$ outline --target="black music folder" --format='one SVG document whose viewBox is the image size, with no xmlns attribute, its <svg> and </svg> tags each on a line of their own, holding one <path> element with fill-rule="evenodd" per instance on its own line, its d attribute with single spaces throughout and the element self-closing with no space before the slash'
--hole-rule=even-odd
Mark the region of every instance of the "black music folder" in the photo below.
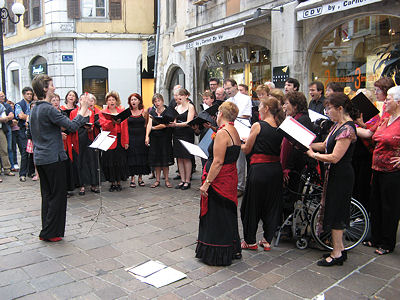
<svg viewBox="0 0 400 300">
<path fill-rule="evenodd" d="M 105 112 L 102 112 L 103 116 L 108 120 L 112 120 L 114 119 L 115 121 L 120 120 L 121 122 L 128 118 L 131 114 L 130 108 L 128 108 L 123 111 L 117 114 L 113 114 Z"/>
<path fill-rule="evenodd" d="M 363 121 L 366 122 L 368 121 L 379 113 L 379 111 L 371 102 L 361 91 L 359 94 L 354 97 L 351 101 L 355 108 L 356 108 L 362 113 L 363 117 Z"/>
</svg>

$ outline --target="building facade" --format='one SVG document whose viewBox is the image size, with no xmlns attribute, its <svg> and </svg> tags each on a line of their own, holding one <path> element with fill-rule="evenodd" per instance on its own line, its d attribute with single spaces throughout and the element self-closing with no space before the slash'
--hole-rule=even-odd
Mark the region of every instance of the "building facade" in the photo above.
<svg viewBox="0 0 400 300">
<path fill-rule="evenodd" d="M 371 89 L 375 80 L 383 75 L 395 77 L 400 84 L 400 0 L 338 0 L 281 1 L 237 0 L 177 0 L 161 2 L 160 56 L 158 61 L 157 80 L 157 88 L 166 98 L 170 99 L 171 88 L 178 83 L 185 86 L 191 93 L 195 102 L 201 92 L 208 87 L 208 79 L 212 77 L 225 78 L 232 77 L 239 83 L 248 84 L 253 90 L 258 84 L 268 81 L 273 81 L 277 87 L 282 88 L 287 77 L 294 77 L 300 81 L 302 91 L 307 92 L 307 85 L 314 80 L 320 80 L 325 84 L 331 81 L 335 81 L 354 90 L 365 87 Z"/>
<path fill-rule="evenodd" d="M 127 105 L 127 96 L 134 92 L 152 91 L 153 80 L 151 75 L 154 61 L 154 26 L 155 10 L 154 1 L 144 0 L 104 0 L 100 1 L 90 0 L 16 0 L 24 4 L 26 11 L 18 24 L 13 26 L 10 22 L 5 22 L 6 33 L 4 37 L 6 70 L 7 92 L 8 99 L 19 100 L 21 96 L 20 90 L 25 86 L 30 86 L 31 81 L 35 75 L 45 73 L 51 76 L 59 94 L 63 100 L 67 91 L 73 89 L 79 93 L 88 91 L 96 95 L 99 105 L 104 104 L 104 95 L 111 90 L 119 91 L 123 105 Z M 151 93 L 144 95 L 145 101 L 151 101 Z M 12 5 L 14 1 L 7 1 L 8 6 Z M 142 70 L 142 64 L 147 68 Z M 144 60 L 141 53 L 145 54 Z"/>
</svg>

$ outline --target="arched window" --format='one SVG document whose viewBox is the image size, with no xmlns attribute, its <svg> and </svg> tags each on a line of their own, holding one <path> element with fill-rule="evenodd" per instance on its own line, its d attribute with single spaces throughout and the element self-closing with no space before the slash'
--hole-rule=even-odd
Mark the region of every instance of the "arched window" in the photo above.
<svg viewBox="0 0 400 300">
<path fill-rule="evenodd" d="M 108 69 L 104 67 L 98 66 L 90 66 L 82 69 L 82 82 L 83 92 L 89 92 L 93 94 L 97 99 L 97 104 L 101 106 L 105 104 L 105 96 L 108 91 Z"/>
<path fill-rule="evenodd" d="M 354 91 L 360 88 L 373 88 L 373 84 L 380 76 L 388 76 L 394 78 L 400 85 L 400 18 L 381 15 L 373 15 L 354 19 L 343 24 L 335 28 L 325 35 L 318 43 L 312 55 L 310 65 L 310 70 L 311 80 L 318 80 L 322 82 L 326 85 L 329 82 L 338 82 L 345 87 L 349 87 Z"/>
<path fill-rule="evenodd" d="M 183 87 L 185 87 L 185 75 L 182 69 L 178 67 L 173 71 L 171 78 L 168 88 L 169 94 L 169 100 L 170 102 L 173 98 L 173 89 L 175 85 L 180 85 Z"/>
<path fill-rule="evenodd" d="M 36 75 L 43 74 L 47 74 L 47 61 L 44 57 L 40 56 L 36 56 L 36 57 L 32 59 L 29 65 L 30 75 L 32 81 Z"/>
</svg>

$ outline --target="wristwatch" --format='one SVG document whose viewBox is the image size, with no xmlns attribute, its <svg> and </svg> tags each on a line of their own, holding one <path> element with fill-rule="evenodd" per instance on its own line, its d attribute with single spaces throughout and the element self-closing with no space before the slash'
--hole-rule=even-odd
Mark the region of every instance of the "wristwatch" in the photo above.
<svg viewBox="0 0 400 300">
<path fill-rule="evenodd" d="M 207 178 L 205 181 L 206 183 L 211 184 L 211 180 L 210 182 Z"/>
</svg>

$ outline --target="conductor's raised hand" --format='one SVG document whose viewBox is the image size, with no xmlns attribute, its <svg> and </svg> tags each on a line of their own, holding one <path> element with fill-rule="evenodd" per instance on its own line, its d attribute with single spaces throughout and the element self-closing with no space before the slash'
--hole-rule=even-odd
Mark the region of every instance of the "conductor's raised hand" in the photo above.
<svg viewBox="0 0 400 300">
<path fill-rule="evenodd" d="M 86 92 L 80 99 L 80 106 L 79 115 L 80 113 L 83 117 L 87 117 L 90 116 L 89 104 L 89 96 Z"/>
</svg>

